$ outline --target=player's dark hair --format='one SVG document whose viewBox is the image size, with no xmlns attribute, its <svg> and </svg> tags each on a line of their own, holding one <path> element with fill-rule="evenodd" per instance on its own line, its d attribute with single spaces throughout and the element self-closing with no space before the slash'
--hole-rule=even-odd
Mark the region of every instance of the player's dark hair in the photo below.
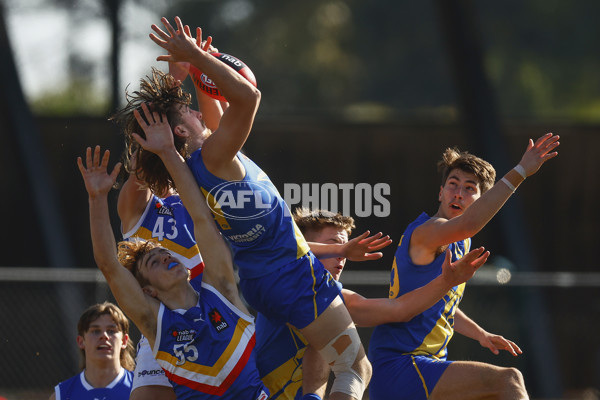
<svg viewBox="0 0 600 400">
<path fill-rule="evenodd" d="M 181 123 L 180 114 L 181 107 L 191 104 L 191 95 L 183 90 L 180 82 L 171 75 L 153 68 L 151 75 L 140 80 L 140 90 L 132 93 L 126 92 L 127 105 L 108 119 L 120 125 L 125 137 L 126 150 L 122 156 L 125 173 L 132 173 L 130 158 L 135 152 L 137 160 L 135 171 L 137 178 L 146 183 L 154 193 L 163 193 L 170 187 L 174 188 L 175 184 L 159 156 L 142 148 L 135 140 L 131 133 L 136 133 L 145 139 L 145 134 L 132 112 L 137 109 L 144 118 L 141 106 L 145 102 L 151 111 L 165 114 L 172 129 Z M 185 159 L 188 155 L 188 149 L 185 139 L 174 134 L 174 143 L 177 150 Z"/>
<path fill-rule="evenodd" d="M 476 176 L 479 182 L 482 195 L 494 185 L 496 176 L 496 172 L 493 166 L 488 162 L 466 151 L 461 151 L 457 148 L 447 148 L 442 155 L 442 159 L 438 163 L 438 169 L 442 175 L 442 186 L 444 186 L 451 171 L 455 169 L 459 169 L 465 172 L 470 173 Z"/>
<path fill-rule="evenodd" d="M 103 315 L 109 315 L 118 327 L 120 332 L 124 335 L 129 335 L 129 321 L 122 311 L 114 304 L 108 302 L 93 305 L 86 309 L 80 317 L 77 327 L 78 335 L 83 337 L 89 329 L 91 324 Z M 133 342 L 130 338 L 125 349 L 121 349 L 120 355 L 120 359 L 122 367 L 132 371 L 135 367 Z M 80 349 L 80 369 L 83 370 L 86 366 L 86 358 L 84 349 Z"/>
</svg>

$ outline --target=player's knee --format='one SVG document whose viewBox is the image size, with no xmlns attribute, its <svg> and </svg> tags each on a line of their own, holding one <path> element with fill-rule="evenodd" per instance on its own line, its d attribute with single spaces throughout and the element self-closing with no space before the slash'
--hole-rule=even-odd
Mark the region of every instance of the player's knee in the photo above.
<svg viewBox="0 0 600 400">
<path fill-rule="evenodd" d="M 504 378 L 506 383 L 507 381 L 513 390 L 525 392 L 525 388 L 524 379 L 522 373 L 518 369 L 514 368 L 505 368 L 505 374 Z"/>
<path fill-rule="evenodd" d="M 367 357 L 365 353 L 364 348 L 361 343 L 360 348 L 352 368 L 359 373 L 363 380 L 366 386 L 369 383 L 372 376 L 372 366 Z"/>
<path fill-rule="evenodd" d="M 332 393 L 337 392 L 344 393 L 358 399 L 362 398 L 363 393 L 371 375 L 371 366 L 365 355 L 364 350 L 355 327 L 351 327 L 341 333 L 333 339 L 322 349 L 319 352 L 323 358 L 330 366 L 335 375 L 335 379 L 331 389 Z"/>
<path fill-rule="evenodd" d="M 503 398 L 508 398 L 521 400 L 528 399 L 528 398 L 522 373 L 517 368 L 501 368 L 496 380 L 497 391 L 502 394 Z"/>
</svg>

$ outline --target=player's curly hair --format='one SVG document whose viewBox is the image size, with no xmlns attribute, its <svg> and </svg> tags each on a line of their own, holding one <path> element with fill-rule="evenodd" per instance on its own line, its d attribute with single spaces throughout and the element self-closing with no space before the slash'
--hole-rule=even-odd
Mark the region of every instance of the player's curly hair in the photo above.
<svg viewBox="0 0 600 400">
<path fill-rule="evenodd" d="M 465 172 L 475 175 L 479 181 L 482 195 L 493 186 L 496 178 L 496 172 L 493 166 L 488 162 L 466 151 L 461 151 L 455 147 L 453 148 L 448 148 L 442 153 L 442 158 L 438 163 L 438 170 L 442 175 L 442 186 L 444 186 L 449 175 L 453 169 L 459 169 Z"/>
<path fill-rule="evenodd" d="M 152 67 L 152 74 L 140 80 L 140 90 L 132 93 L 126 92 L 127 105 L 108 119 L 120 125 L 124 133 L 126 149 L 122 156 L 125 173 L 131 173 L 132 168 L 130 160 L 132 154 L 136 153 L 137 161 L 135 172 L 138 179 L 147 183 L 148 187 L 155 193 L 163 193 L 170 187 L 175 188 L 174 182 L 160 158 L 156 154 L 144 150 L 135 140 L 131 133 L 137 133 L 145 139 L 145 135 L 132 112 L 137 109 L 143 115 L 141 109 L 142 103 L 147 103 L 151 111 L 165 114 L 172 129 L 180 123 L 180 106 L 191 104 L 191 95 L 183 90 L 180 82 L 171 75 Z M 188 148 L 184 138 L 174 135 L 174 141 L 176 149 L 184 158 L 188 158 Z"/>
<path fill-rule="evenodd" d="M 345 216 L 341 214 L 321 209 L 312 211 L 308 208 L 300 207 L 295 209 L 293 216 L 295 222 L 303 234 L 311 231 L 318 232 L 326 227 L 330 226 L 345 230 L 349 236 L 355 227 L 354 219 L 349 216 Z"/>
<path fill-rule="evenodd" d="M 139 283 L 141 287 L 143 287 L 150 283 L 143 276 L 139 270 L 140 262 L 143 256 L 152 250 L 158 247 L 162 247 L 156 240 L 148 240 L 136 239 L 138 240 L 124 241 L 119 242 L 117 246 L 118 250 L 118 259 L 122 266 L 130 271 Z"/>
<path fill-rule="evenodd" d="M 109 315 L 113 320 L 123 334 L 129 334 L 129 321 L 122 311 L 115 304 L 108 302 L 92 305 L 83 312 L 79 319 L 77 327 L 78 335 L 83 337 L 86 332 L 90 329 L 90 325 L 96 320 L 103 315 Z M 130 338 L 125 349 L 122 349 L 120 353 L 120 361 L 123 368 L 133 371 L 135 367 L 134 354 L 135 356 L 133 342 Z M 83 370 L 86 364 L 86 358 L 84 350 L 80 348 L 80 369 Z"/>
</svg>

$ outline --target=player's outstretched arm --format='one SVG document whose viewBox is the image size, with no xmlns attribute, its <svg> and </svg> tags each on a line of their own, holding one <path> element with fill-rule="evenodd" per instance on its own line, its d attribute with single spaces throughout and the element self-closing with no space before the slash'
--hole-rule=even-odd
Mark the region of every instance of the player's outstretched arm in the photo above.
<svg viewBox="0 0 600 400">
<path fill-rule="evenodd" d="M 500 209 L 526 177 L 535 174 L 545 162 L 559 155 L 555 150 L 559 145 L 559 136 L 548 133 L 534 141 L 530 139 L 526 150 L 519 164 L 508 172 L 489 190 L 485 193 L 460 215 L 449 220 L 442 218 L 433 218 L 415 229 L 411 239 L 411 252 L 414 245 L 424 248 L 426 252 L 432 253 L 439 247 L 474 236 L 483 228 Z"/>
<path fill-rule="evenodd" d="M 209 129 L 214 132 L 219 128 L 220 122 L 224 112 L 227 108 L 227 103 L 220 101 L 209 96 L 197 86 L 194 80 L 197 102 L 198 106 L 198 110 L 202 112 L 202 118 Z M 201 46 L 204 50 L 210 53 L 217 53 L 220 51 L 212 45 L 213 41 L 211 36 L 209 36 L 202 42 Z"/>
<path fill-rule="evenodd" d="M 478 341 L 482 347 L 486 347 L 494 354 L 499 354 L 499 350 L 505 350 L 515 356 L 522 354 L 522 350 L 513 342 L 499 335 L 493 334 L 486 331 L 471 319 L 459 309 L 457 309 L 455 314 L 454 327 L 455 331 L 463 335 Z"/>
<path fill-rule="evenodd" d="M 454 317 L 454 330 L 462 335 L 478 341 L 481 346 L 490 349 L 491 352 L 495 354 L 499 354 L 501 350 L 505 350 L 514 356 L 517 356 L 523 353 L 516 343 L 501 336 L 490 333 L 481 327 L 457 307 Z"/>
<path fill-rule="evenodd" d="M 375 260 L 380 258 L 384 255 L 378 251 L 390 245 L 392 241 L 388 235 L 385 236 L 380 232 L 371 236 L 369 230 L 354 238 L 343 244 L 333 243 L 329 244 L 314 242 L 308 242 L 310 249 L 317 258 L 326 258 L 341 257 L 346 258 L 351 261 L 360 261 Z"/>
<path fill-rule="evenodd" d="M 216 227 L 211 213 L 197 183 L 185 161 L 176 150 L 173 141 L 171 130 L 165 115 L 161 115 L 155 112 L 151 112 L 146 104 L 141 104 L 145 119 L 135 109 L 134 114 L 139 124 L 145 132 L 146 140 L 134 132 L 133 136 L 143 148 L 156 154 L 160 157 L 174 180 L 179 194 L 194 223 L 194 234 L 205 265 L 203 280 L 212 285 L 241 310 L 248 311 L 239 297 L 233 269 L 233 263 L 230 250 Z"/>
<path fill-rule="evenodd" d="M 442 274 L 437 277 L 426 285 L 393 299 L 386 298 L 368 299 L 354 292 L 344 289 L 342 293 L 347 307 L 356 325 L 366 327 L 395 322 L 406 322 L 433 306 L 441 299 L 454 287 L 469 280 L 487 260 L 490 253 L 481 247 L 468 253 L 463 257 L 455 262 L 451 263 L 450 251 L 446 251 L 445 260 L 442 266 Z"/>
<path fill-rule="evenodd" d="M 82 159 L 78 156 L 77 163 L 82 176 L 89 196 L 90 226 L 94 257 L 97 264 L 107 281 L 115 298 L 125 313 L 129 316 L 144 335 L 153 343 L 155 338 L 156 316 L 158 309 L 158 302 L 153 299 L 147 299 L 139 284 L 131 273 L 119 263 L 117 255 L 116 244 L 110 224 L 107 196 L 116 179 L 121 166 L 119 162 L 109 175 L 107 169 L 110 153 L 107 149 L 101 158 L 100 153 L 100 147 L 96 146 L 92 156 L 92 150 L 88 147 L 86 151 L 86 162 L 84 167 Z"/>
<path fill-rule="evenodd" d="M 149 35 L 154 42 L 169 52 L 168 55 L 158 56 L 157 61 L 179 61 L 188 62 L 204 72 L 219 88 L 229 104 L 220 121 L 218 130 L 207 139 L 202 146 L 204 163 L 211 173 L 225 179 L 241 179 L 243 172 L 235 163 L 236 154 L 243 146 L 251 130 L 260 101 L 260 91 L 234 70 L 212 56 L 199 45 L 202 41 L 202 32 L 200 28 L 196 28 L 196 40 L 187 32 L 180 19 L 175 17 L 176 28 L 172 26 L 166 18 L 161 19 L 166 31 L 153 24 L 152 29 L 157 33 Z"/>
</svg>

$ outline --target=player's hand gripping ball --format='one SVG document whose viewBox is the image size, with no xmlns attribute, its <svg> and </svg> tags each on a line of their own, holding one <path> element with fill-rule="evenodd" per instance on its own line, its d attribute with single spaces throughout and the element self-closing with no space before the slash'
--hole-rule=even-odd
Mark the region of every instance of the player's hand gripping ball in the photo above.
<svg viewBox="0 0 600 400">
<path fill-rule="evenodd" d="M 189 73 L 196 87 L 211 97 L 221 101 L 227 101 L 220 91 L 209 77 L 194 66 L 190 65 Z M 249 81 L 252 85 L 257 86 L 256 79 L 253 73 L 248 66 L 236 57 L 222 53 L 210 53 L 215 57 L 227 65 L 232 68 Z"/>
</svg>

